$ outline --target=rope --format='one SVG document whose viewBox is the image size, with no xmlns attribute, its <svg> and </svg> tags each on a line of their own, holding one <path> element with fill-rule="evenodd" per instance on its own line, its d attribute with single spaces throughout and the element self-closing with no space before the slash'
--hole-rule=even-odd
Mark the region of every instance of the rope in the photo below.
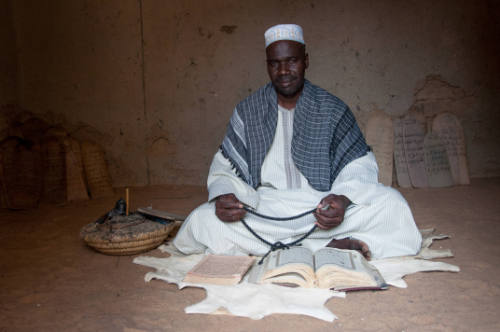
<svg viewBox="0 0 500 332">
<path fill-rule="evenodd" d="M 287 244 L 277 241 L 274 243 L 269 242 L 256 233 L 246 222 L 242 217 L 241 221 L 247 230 L 258 239 L 270 247 L 270 250 L 262 257 L 258 263 L 260 266 L 264 260 L 271 252 L 282 249 L 289 249 L 289 247 L 295 245 L 299 246 L 301 241 L 305 239 L 316 229 L 317 225 L 315 225 L 306 233 L 303 236 L 296 240 Z M 285 221 L 297 219 L 313 212 L 317 209 L 315 208 L 302 213 L 295 216 L 287 217 L 277 217 L 267 216 L 256 212 L 246 207 L 243 207 L 244 210 L 254 215 L 268 220 Z"/>
</svg>

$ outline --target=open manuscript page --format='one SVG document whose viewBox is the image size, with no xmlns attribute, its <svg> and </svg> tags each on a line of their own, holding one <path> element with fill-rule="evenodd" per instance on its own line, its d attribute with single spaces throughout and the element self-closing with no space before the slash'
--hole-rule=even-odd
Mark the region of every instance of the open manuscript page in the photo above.
<svg viewBox="0 0 500 332">
<path fill-rule="evenodd" d="M 323 288 L 333 288 L 337 290 L 342 290 L 370 288 L 378 289 L 386 287 L 385 282 L 379 272 L 367 262 L 365 258 L 359 252 L 348 250 L 329 248 L 322 248 L 315 253 L 315 258 L 316 274 L 318 281 L 318 287 Z"/>
<path fill-rule="evenodd" d="M 328 264 L 332 265 L 332 264 L 346 269 L 355 270 L 356 268 L 352 257 L 351 252 L 327 247 L 317 250 L 314 257 L 315 270 L 319 270 L 323 266 Z"/>
<path fill-rule="evenodd" d="M 293 247 L 285 250 L 280 250 L 270 253 L 261 265 L 256 264 L 250 272 L 249 281 L 256 283 L 271 283 L 290 286 L 328 288 L 338 290 L 381 289 L 387 287 L 380 273 L 365 260 L 361 253 L 355 251 L 330 248 L 322 248 L 313 254 L 309 249 L 302 247 Z"/>
<path fill-rule="evenodd" d="M 261 265 L 256 264 L 250 272 L 249 281 L 257 283 L 272 283 L 290 285 L 297 285 L 301 287 L 315 287 L 314 260 L 312 253 L 309 249 L 302 247 L 291 247 L 290 249 L 280 250 L 271 252 Z"/>
</svg>

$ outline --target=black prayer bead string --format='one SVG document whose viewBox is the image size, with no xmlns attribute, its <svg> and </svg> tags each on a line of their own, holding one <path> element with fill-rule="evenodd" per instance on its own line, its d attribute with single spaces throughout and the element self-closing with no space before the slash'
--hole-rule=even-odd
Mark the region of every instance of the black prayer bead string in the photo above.
<svg viewBox="0 0 500 332">
<path fill-rule="evenodd" d="M 260 265 L 262 264 L 264 259 L 272 252 L 281 249 L 289 249 L 290 246 L 297 246 L 301 245 L 300 242 L 307 238 L 318 227 L 315 225 L 306 233 L 298 239 L 292 242 L 286 244 L 279 241 L 272 243 L 266 240 L 256 233 L 246 222 L 242 217 L 241 221 L 247 230 L 258 239 L 270 247 L 270 250 L 262 257 L 258 263 Z M 317 209 L 315 208 L 302 213 L 295 216 L 287 217 L 277 217 L 267 216 L 256 212 L 246 207 L 242 208 L 249 213 L 264 219 L 280 221 L 285 221 L 297 219 L 306 215 L 313 213 Z"/>
<path fill-rule="evenodd" d="M 302 213 L 295 216 L 287 217 L 276 217 L 264 215 L 257 212 L 245 206 L 244 205 L 243 209 L 248 212 L 254 215 L 265 219 L 279 221 L 285 221 L 297 219 L 312 213 L 317 209 L 315 208 Z"/>
</svg>

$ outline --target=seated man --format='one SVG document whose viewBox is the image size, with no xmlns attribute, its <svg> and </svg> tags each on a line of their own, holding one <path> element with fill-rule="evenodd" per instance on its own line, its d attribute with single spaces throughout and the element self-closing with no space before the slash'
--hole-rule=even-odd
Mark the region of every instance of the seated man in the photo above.
<svg viewBox="0 0 500 332">
<path fill-rule="evenodd" d="M 220 149 L 215 155 L 210 168 L 208 179 L 209 201 L 193 211 L 184 222 L 173 243 L 183 253 L 247 254 L 264 255 L 269 251 L 269 243 L 281 242 L 287 244 L 303 237 L 315 223 L 316 229 L 300 243 L 314 251 L 325 246 L 358 250 L 368 258 L 379 258 L 416 254 L 420 247 L 421 237 L 407 203 L 398 191 L 378 183 L 378 168 L 373 154 L 368 147 L 351 111 L 341 100 L 306 80 L 304 75 L 309 63 L 301 28 L 296 25 L 277 25 L 265 31 L 267 68 L 271 82 L 238 104 L 234 111 Z M 244 206 L 267 216 L 289 217 L 317 207 L 314 212 L 293 220 L 269 220 L 246 212 Z M 258 238 L 241 223 L 242 218 L 262 240 Z"/>
</svg>

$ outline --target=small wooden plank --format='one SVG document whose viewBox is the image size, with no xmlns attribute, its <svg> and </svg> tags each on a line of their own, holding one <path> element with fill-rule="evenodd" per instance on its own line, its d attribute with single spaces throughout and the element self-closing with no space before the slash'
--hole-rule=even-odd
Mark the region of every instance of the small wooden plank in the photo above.
<svg viewBox="0 0 500 332">
<path fill-rule="evenodd" d="M 420 188 L 428 187 L 428 181 L 425 167 L 423 143 L 425 135 L 425 128 L 424 124 L 417 120 L 417 118 L 411 115 L 409 115 L 404 118 L 402 123 L 403 131 L 403 143 L 409 176 L 413 187 Z"/>
<path fill-rule="evenodd" d="M 396 177 L 398 185 L 403 188 L 411 188 L 411 183 L 409 175 L 408 170 L 404 149 L 403 140 L 403 122 L 401 118 L 396 118 L 393 123 L 394 133 L 394 162 L 396 173 Z"/>
<path fill-rule="evenodd" d="M 433 122 L 432 126 L 433 132 L 439 136 L 445 145 L 447 152 L 451 171 L 455 184 L 469 184 L 470 182 L 469 173 L 467 164 L 464 131 L 457 117 L 450 113 L 443 113 L 438 115 L 437 115 Z"/>
<path fill-rule="evenodd" d="M 382 111 L 375 111 L 369 118 L 366 125 L 366 139 L 373 151 L 375 155 L 379 169 L 379 172 L 378 176 L 379 182 L 387 186 L 392 186 L 394 145 L 394 131 L 392 118 Z"/>
<path fill-rule="evenodd" d="M 454 184 L 453 178 L 451 172 L 446 149 L 441 139 L 435 133 L 427 133 L 424 139 L 424 156 L 426 168 L 428 183 L 430 187 L 448 187 Z"/>
<path fill-rule="evenodd" d="M 138 207 L 137 212 L 148 215 L 165 219 L 169 220 L 180 221 L 184 221 L 186 218 L 186 216 L 183 216 L 159 210 L 155 210 L 151 208 L 147 207 L 148 208 L 139 208 Z"/>
</svg>

